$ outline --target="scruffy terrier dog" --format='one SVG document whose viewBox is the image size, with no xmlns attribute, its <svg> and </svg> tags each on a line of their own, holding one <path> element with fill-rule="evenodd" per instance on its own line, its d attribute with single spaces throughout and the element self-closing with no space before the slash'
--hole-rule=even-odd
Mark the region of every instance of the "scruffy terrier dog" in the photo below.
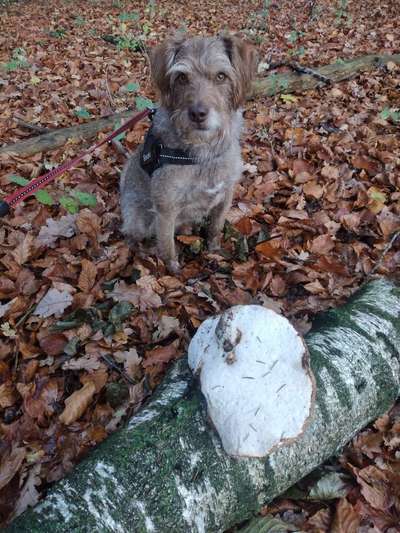
<svg viewBox="0 0 400 533">
<path fill-rule="evenodd" d="M 249 89 L 256 65 L 255 52 L 251 46 L 234 37 L 187 37 L 183 35 L 169 40 L 155 48 L 151 58 L 152 78 L 160 93 L 161 104 L 154 115 L 153 122 L 145 141 L 131 157 L 126 164 L 121 177 L 120 188 L 123 223 L 122 231 L 130 241 L 139 241 L 156 235 L 158 252 L 170 271 L 177 272 L 179 268 L 175 249 L 174 234 L 180 227 L 197 222 L 209 215 L 208 248 L 215 251 L 220 245 L 220 237 L 226 214 L 231 205 L 234 187 L 241 177 L 242 167 L 239 140 L 242 124 L 242 105 Z"/>
</svg>

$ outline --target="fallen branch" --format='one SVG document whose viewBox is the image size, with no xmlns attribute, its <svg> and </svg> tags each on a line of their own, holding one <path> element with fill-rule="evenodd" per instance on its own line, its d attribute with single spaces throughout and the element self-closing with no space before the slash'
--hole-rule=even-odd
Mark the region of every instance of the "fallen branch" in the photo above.
<svg viewBox="0 0 400 533">
<path fill-rule="evenodd" d="M 367 55 L 344 62 L 339 62 L 313 69 L 309 69 L 305 67 L 296 68 L 304 72 L 272 74 L 263 79 L 253 81 L 251 97 L 270 96 L 281 93 L 300 93 L 314 88 L 320 85 L 325 85 L 328 81 L 334 83 L 346 80 L 353 77 L 362 72 L 373 70 L 386 64 L 390 61 L 400 65 L 400 54 L 393 55 Z M 70 139 L 87 139 L 96 135 L 99 131 L 114 127 L 122 120 L 126 119 L 133 114 L 131 110 L 87 123 L 61 129 L 23 141 L 0 147 L 0 154 L 13 154 L 24 157 L 32 155 L 38 152 L 52 150 L 64 145 Z"/>
<path fill-rule="evenodd" d="M 96 136 L 99 132 L 110 128 L 114 128 L 119 124 L 133 115 L 134 111 L 129 110 L 83 124 L 79 124 L 71 127 L 58 129 L 45 134 L 12 144 L 0 147 L 0 156 L 3 154 L 14 154 L 18 156 L 29 156 L 39 152 L 43 152 L 53 150 L 66 144 L 69 140 L 88 139 Z"/>
<path fill-rule="evenodd" d="M 315 322 L 306 340 L 317 385 L 316 405 L 308 427 L 299 437 L 272 451 L 266 459 L 246 458 L 234 459 L 226 454 L 214 430 L 208 422 L 202 397 L 184 360 L 178 361 L 147 406 L 122 429 L 111 436 L 88 456 L 70 475 L 53 486 L 44 502 L 17 519 L 6 531 L 13 533 L 92 531 L 202 533 L 220 532 L 252 516 L 262 503 L 270 501 L 342 448 L 366 424 L 388 410 L 400 393 L 400 290 L 390 282 L 380 279 L 365 285 L 345 306 L 322 314 Z M 281 409 L 277 400 L 276 409 Z"/>
<path fill-rule="evenodd" d="M 383 55 L 369 55 L 363 56 L 347 61 L 340 61 L 318 68 L 312 69 L 312 74 L 283 73 L 270 75 L 264 79 L 254 80 L 252 96 L 271 96 L 281 93 L 299 93 L 318 87 L 316 86 L 325 85 L 326 80 L 319 80 L 316 74 L 326 79 L 329 79 L 330 83 L 335 83 L 347 80 L 363 72 L 370 71 L 384 66 L 390 61 L 400 65 L 400 54 L 389 55 L 388 53 Z"/>
</svg>

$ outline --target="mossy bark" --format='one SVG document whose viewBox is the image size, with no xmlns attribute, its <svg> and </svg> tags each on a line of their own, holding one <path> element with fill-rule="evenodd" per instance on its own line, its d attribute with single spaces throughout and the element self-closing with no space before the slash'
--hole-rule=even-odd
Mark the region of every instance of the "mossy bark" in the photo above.
<svg viewBox="0 0 400 533">
<path fill-rule="evenodd" d="M 0 154 L 13 154 L 25 157 L 40 152 L 53 150 L 64 145 L 69 140 L 89 139 L 104 129 L 113 127 L 132 116 L 133 111 L 126 111 L 114 115 L 67 128 L 63 128 L 18 142 L 0 147 Z M 274 73 L 262 78 L 253 81 L 250 98 L 265 96 L 271 96 L 282 93 L 300 93 L 326 84 L 312 75 L 289 72 L 290 73 Z M 331 83 L 335 83 L 349 79 L 362 72 L 374 70 L 386 64 L 390 61 L 400 65 L 400 54 L 386 54 L 382 55 L 368 55 L 315 68 L 313 71 L 330 79 Z"/>
<path fill-rule="evenodd" d="M 43 502 L 17 519 L 6 531 L 18 533 L 99 532 L 172 532 L 176 533 L 219 532 L 251 516 L 261 504 L 272 499 L 342 448 L 356 432 L 388 409 L 400 393 L 400 290 L 388 281 L 378 280 L 368 284 L 344 306 L 321 315 L 306 338 L 317 383 L 316 408 L 309 427 L 298 440 L 275 451 L 265 459 L 235 459 L 226 455 L 215 432 L 209 425 L 201 396 L 183 358 L 175 365 L 148 405 L 122 429 L 114 434 L 87 457 L 70 476 L 53 486 Z"/>
</svg>

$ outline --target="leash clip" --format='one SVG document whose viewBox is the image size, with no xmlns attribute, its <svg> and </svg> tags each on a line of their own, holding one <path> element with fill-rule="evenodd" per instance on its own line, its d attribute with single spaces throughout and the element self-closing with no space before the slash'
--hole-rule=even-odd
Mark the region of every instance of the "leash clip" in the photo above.
<svg viewBox="0 0 400 533">
<path fill-rule="evenodd" d="M 157 110 L 157 108 L 153 107 L 148 107 L 146 108 L 148 111 L 148 117 L 150 121 L 153 121 L 154 116 Z"/>
</svg>

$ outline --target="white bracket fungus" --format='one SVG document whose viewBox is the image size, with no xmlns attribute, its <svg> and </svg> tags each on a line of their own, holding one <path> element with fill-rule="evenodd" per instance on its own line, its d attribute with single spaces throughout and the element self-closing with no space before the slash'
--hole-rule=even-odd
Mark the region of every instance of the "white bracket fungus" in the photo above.
<svg viewBox="0 0 400 533">
<path fill-rule="evenodd" d="M 206 399 L 209 415 L 221 438 L 225 451 L 232 456 L 264 457 L 274 448 L 301 435 L 312 413 L 315 399 L 315 380 L 309 365 L 309 354 L 303 340 L 287 319 L 273 311 L 257 305 L 234 306 L 221 315 L 206 320 L 200 327 L 190 343 L 188 354 L 189 365 L 194 373 L 200 374 L 201 389 Z"/>
</svg>

